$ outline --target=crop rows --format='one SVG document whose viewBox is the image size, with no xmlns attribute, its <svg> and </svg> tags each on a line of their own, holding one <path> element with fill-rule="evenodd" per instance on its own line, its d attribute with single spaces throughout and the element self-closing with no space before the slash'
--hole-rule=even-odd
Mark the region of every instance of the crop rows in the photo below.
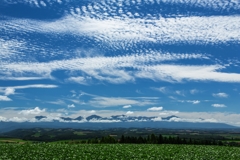
<svg viewBox="0 0 240 160">
<path fill-rule="evenodd" d="M 74 145 L 54 143 L 44 143 L 40 144 L 0 144 L 0 160 L 65 160 L 72 160 L 87 159 L 92 160 L 97 159 L 101 160 L 128 159 L 151 159 L 155 160 L 157 159 L 161 159 L 172 160 L 170 159 L 195 160 L 239 160 L 240 156 L 240 148 L 234 147 L 210 146 L 179 145 L 170 145 L 162 144 L 164 145 L 143 144 L 139 145 L 129 144 L 80 144 Z"/>
</svg>

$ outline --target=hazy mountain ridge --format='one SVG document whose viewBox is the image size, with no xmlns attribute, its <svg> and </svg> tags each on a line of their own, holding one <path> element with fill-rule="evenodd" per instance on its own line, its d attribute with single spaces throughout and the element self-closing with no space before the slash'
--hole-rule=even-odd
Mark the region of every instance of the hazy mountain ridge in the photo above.
<svg viewBox="0 0 240 160">
<path fill-rule="evenodd" d="M 150 117 L 144 116 L 134 116 L 118 115 L 114 115 L 110 117 L 102 117 L 98 115 L 91 115 L 86 117 L 79 116 L 75 118 L 65 117 L 60 117 L 60 121 L 73 122 L 80 121 L 85 122 L 98 121 L 100 122 L 105 120 L 106 121 L 108 120 L 114 122 L 124 122 L 141 121 L 162 121 L 160 120 L 166 121 L 171 120 L 173 118 L 180 118 L 174 115 L 162 118 L 157 120 L 158 117 L 154 116 Z M 35 119 L 41 121 L 43 121 L 48 118 L 45 116 L 36 116 Z"/>
<path fill-rule="evenodd" d="M 148 127 L 155 128 L 162 128 L 183 129 L 192 128 L 199 129 L 203 128 L 210 129 L 218 129 L 233 128 L 237 128 L 237 127 L 222 123 L 210 122 L 193 122 L 173 121 L 180 118 L 174 115 L 165 118 L 157 119 L 159 117 L 149 117 L 141 116 L 137 117 L 135 116 L 117 115 L 109 117 L 103 117 L 96 115 L 92 115 L 85 118 L 81 116 L 74 118 L 67 117 L 63 117 L 62 116 L 60 120 L 56 120 L 49 122 L 43 120 L 48 117 L 44 116 L 36 116 L 35 118 L 38 122 L 0 122 L 0 133 L 22 128 L 32 128 L 36 127 L 51 128 L 71 128 L 92 129 L 96 130 L 99 129 L 120 128 L 118 127 L 127 128 L 135 127 L 140 128 Z"/>
</svg>

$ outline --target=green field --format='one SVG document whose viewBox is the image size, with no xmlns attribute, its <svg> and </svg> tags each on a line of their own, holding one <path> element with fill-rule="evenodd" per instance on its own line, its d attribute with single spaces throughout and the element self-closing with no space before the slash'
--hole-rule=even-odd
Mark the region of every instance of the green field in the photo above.
<svg viewBox="0 0 240 160">
<path fill-rule="evenodd" d="M 0 143 L 24 143 L 28 141 L 21 140 L 23 139 L 13 138 L 0 138 Z"/>
<path fill-rule="evenodd" d="M 164 145 L 144 144 L 139 145 L 133 144 L 72 144 L 74 145 L 66 144 L 55 143 L 21 144 L 6 144 L 2 143 L 0 146 L 0 160 L 29 160 L 33 159 L 40 160 L 74 160 L 87 159 L 91 160 L 98 159 L 106 160 L 123 159 L 129 160 L 130 159 L 137 159 L 135 160 L 144 159 L 150 159 L 155 160 L 159 159 L 168 160 L 176 160 L 180 159 L 185 160 L 239 160 L 240 156 L 240 147 L 212 146 L 205 146 L 201 145 L 197 146 L 193 145 L 172 145 L 162 144 Z"/>
</svg>

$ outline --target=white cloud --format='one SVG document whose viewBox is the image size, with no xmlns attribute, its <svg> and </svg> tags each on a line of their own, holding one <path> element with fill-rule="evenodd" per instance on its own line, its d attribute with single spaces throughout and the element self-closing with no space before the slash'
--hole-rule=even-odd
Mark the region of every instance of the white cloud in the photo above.
<svg viewBox="0 0 240 160">
<path fill-rule="evenodd" d="M 16 48 L 20 49 L 21 48 L 28 48 L 25 46 L 25 42 L 16 40 L 15 39 L 13 40 L 7 40 L 0 38 L 0 60 L 3 60 L 10 59 L 15 56 L 19 56 L 15 54 L 18 54 L 19 53 L 17 49 L 16 51 Z"/>
<path fill-rule="evenodd" d="M 140 94 L 144 94 L 140 91 L 142 90 L 138 90 L 137 88 L 136 93 Z"/>
<path fill-rule="evenodd" d="M 32 85 L 18 86 L 4 87 L 0 87 L 0 92 L 2 92 L 6 95 L 2 96 L 4 95 L 0 95 L 0 101 L 13 101 L 7 96 L 14 94 L 15 94 L 15 90 L 17 89 L 21 89 L 34 88 L 55 88 L 59 86 L 54 85 L 50 85 L 38 84 L 34 84 L 36 85 Z"/>
<path fill-rule="evenodd" d="M 148 108 L 147 111 L 159 111 L 163 110 L 163 107 L 151 107 L 153 108 Z"/>
<path fill-rule="evenodd" d="M 37 74 L 40 76 L 50 75 L 53 71 L 60 70 L 80 71 L 85 74 L 86 74 L 86 78 L 80 78 L 82 84 L 87 77 L 92 77 L 98 80 L 102 81 L 106 81 L 110 83 L 122 83 L 131 82 L 138 78 L 144 78 L 151 79 L 155 81 L 181 82 L 184 81 L 206 81 L 229 82 L 236 82 L 240 83 L 240 74 L 236 73 L 225 73 L 220 71 L 226 67 L 219 65 L 206 65 L 202 66 L 192 65 L 146 65 L 152 61 L 152 59 L 156 60 L 158 58 L 149 58 L 151 55 L 140 55 L 116 57 L 103 57 L 83 58 L 79 58 L 71 60 L 54 61 L 46 63 L 15 63 L 3 64 L 0 68 L 0 72 L 4 73 L 5 70 L 9 70 L 13 73 L 18 72 L 23 73 L 28 73 Z M 53 88 L 58 87 L 53 85 L 29 85 L 24 88 L 30 87 L 34 88 Z M 125 69 L 129 67 L 134 67 L 134 71 Z M 13 88 L 18 89 L 17 86 Z M 28 67 L 30 65 L 33 67 Z"/>
<path fill-rule="evenodd" d="M 82 84 L 87 84 L 90 79 L 93 78 L 101 81 L 105 81 L 111 83 L 119 83 L 134 82 L 138 78 L 147 78 L 156 81 L 162 80 L 166 81 L 175 82 L 181 82 L 185 80 L 204 81 L 233 82 L 240 82 L 240 74 L 236 73 L 225 73 L 220 71 L 226 66 L 216 65 L 206 65 L 202 66 L 190 65 L 161 65 L 161 61 L 174 61 L 184 59 L 208 59 L 210 58 L 203 54 L 187 54 L 165 53 L 158 52 L 150 50 L 143 51 L 130 55 L 107 57 L 92 57 L 78 58 L 67 60 L 62 60 L 38 63 L 39 62 L 27 62 L 29 63 L 22 62 L 3 62 L 0 68 L 0 72 L 6 76 L 14 77 L 12 75 L 18 73 L 22 73 L 21 75 L 26 77 L 27 75 L 33 77 L 51 78 L 51 73 L 58 70 L 80 71 L 82 76 L 71 77 L 66 80 L 70 81 L 75 82 Z M 134 68 L 134 70 L 128 70 L 125 68 Z M 9 73 L 6 75 L 4 74 L 7 69 Z M 163 93 L 163 88 L 159 88 Z"/>
<path fill-rule="evenodd" d="M 127 0 L 123 2 L 124 1 L 118 0 L 105 0 L 101 1 L 95 1 L 92 5 L 94 6 L 88 6 L 88 3 L 84 6 L 78 8 L 74 8 L 78 14 L 82 13 L 83 14 L 94 16 L 101 13 L 100 11 L 102 7 L 107 13 L 112 12 L 122 14 L 124 15 L 127 14 L 125 10 L 121 9 L 123 7 L 127 7 L 133 4 L 136 6 L 142 5 L 148 3 L 146 4 L 157 5 L 161 4 L 176 5 L 182 5 L 186 6 L 202 8 L 202 9 L 207 8 L 213 10 L 230 10 L 230 9 L 234 10 L 238 10 L 240 9 L 239 4 L 240 6 L 240 2 L 237 0 L 211 0 L 213 1 L 203 0 L 199 1 L 193 0 L 170 0 L 172 1 L 164 0 Z M 37 0 L 17 0 L 19 1 L 11 0 L 2 0 L 6 3 L 13 4 L 18 4 L 16 3 L 22 4 L 29 5 L 33 7 L 39 7 L 42 2 Z M 63 4 L 61 3 L 67 4 L 72 2 L 69 0 L 48 0 L 44 3 L 48 2 L 47 5 L 49 7 L 57 3 L 58 4 Z M 134 14 L 139 16 L 139 12 Z M 128 13 L 128 15 L 133 15 L 130 13 Z M 46 6 L 42 6 L 40 7 L 45 7 Z M 115 7 L 118 6 L 120 7 Z"/>
<path fill-rule="evenodd" d="M 94 110 L 87 111 L 91 114 L 95 114 L 97 112 L 95 110 Z"/>
<path fill-rule="evenodd" d="M 44 1 L 40 1 L 40 4 L 44 7 L 46 7 L 47 6 L 45 2 Z"/>
<path fill-rule="evenodd" d="M 159 114 L 159 116 L 164 116 L 165 117 L 179 114 L 179 111 L 163 110 L 165 111 L 161 111 Z"/>
<path fill-rule="evenodd" d="M 198 100 L 196 100 L 191 103 L 195 104 L 199 104 L 201 102 Z"/>
<path fill-rule="evenodd" d="M 36 88 L 57 88 L 58 86 L 57 85 L 53 85 L 39 84 L 34 84 L 32 85 L 28 85 L 18 86 L 4 87 L 0 87 L 0 89 L 6 89 L 7 90 L 8 89 L 9 91 L 8 87 L 9 89 L 10 87 L 10 91 L 13 91 L 13 89 L 21 89 Z"/>
<path fill-rule="evenodd" d="M 57 1 L 60 5 L 62 2 L 62 0 L 57 0 Z"/>
<path fill-rule="evenodd" d="M 96 119 L 92 119 L 88 122 L 93 123 L 111 123 L 122 122 L 119 120 L 100 120 Z"/>
<path fill-rule="evenodd" d="M 14 94 L 15 94 L 15 90 L 17 89 L 21 89 L 36 88 L 56 88 L 59 86 L 53 85 L 37 84 L 33 85 L 29 85 L 19 86 L 3 87 L 0 87 L 0 92 L 2 92 L 6 95 L 5 96 L 1 96 L 0 94 L 0 101 L 10 101 L 12 100 L 8 97 L 7 96 Z"/>
<path fill-rule="evenodd" d="M 75 105 L 73 104 L 69 105 L 68 104 L 68 108 L 75 108 Z"/>
<path fill-rule="evenodd" d="M 207 122 L 211 121 L 211 120 L 216 122 L 225 123 L 233 125 L 237 125 L 239 122 L 240 114 L 236 113 L 220 112 L 179 112 L 177 116 L 186 119 L 196 119 L 200 118 Z"/>
<path fill-rule="evenodd" d="M 162 111 L 158 112 L 152 112 L 140 111 L 142 110 L 132 112 L 132 111 L 125 112 L 123 109 L 123 111 L 111 110 L 98 110 L 96 114 L 102 117 L 110 117 L 113 115 L 127 115 L 132 115 L 152 117 L 154 116 L 158 118 L 156 120 L 160 121 L 162 118 L 174 115 L 180 118 L 171 119 L 171 121 L 175 121 L 196 122 L 214 122 L 225 123 L 233 125 L 239 125 L 240 114 L 236 113 L 220 112 L 183 112 L 167 110 Z M 12 121 L 19 121 L 23 122 L 24 121 L 28 122 L 32 121 L 32 122 L 36 121 L 35 118 L 36 114 L 19 114 L 19 109 L 7 108 L 5 109 L 0 109 L 0 119 L 1 119 L 7 122 L 11 120 Z M 61 109 L 63 110 L 53 110 L 49 112 L 49 110 L 45 110 L 45 112 L 41 112 L 41 115 L 48 117 L 42 121 L 47 121 L 60 120 L 60 117 L 65 116 L 66 109 Z M 75 118 L 81 115 L 84 117 L 94 114 L 94 111 L 88 110 L 81 110 L 77 111 L 72 111 L 68 116 L 68 117 Z M 81 123 L 84 122 L 83 120 Z"/>
<path fill-rule="evenodd" d="M 47 103 L 58 105 L 66 105 L 66 103 L 62 100 L 57 100 L 55 101 L 47 101 Z"/>
<path fill-rule="evenodd" d="M 85 104 L 85 102 L 81 100 L 77 99 L 65 99 L 76 104 L 83 105 Z M 78 98 L 79 98 L 79 97 L 78 96 Z"/>
<path fill-rule="evenodd" d="M 36 115 L 44 112 L 47 110 L 43 109 L 42 110 L 38 107 L 33 108 L 35 109 L 23 110 L 19 112 L 19 114 L 28 115 L 32 115 L 30 114 Z"/>
<path fill-rule="evenodd" d="M 226 105 L 222 104 L 212 104 L 213 107 L 217 108 L 221 108 L 228 107 Z"/>
<path fill-rule="evenodd" d="M 121 106 L 132 105 L 139 106 L 154 105 L 158 99 L 153 99 L 153 97 L 125 97 L 127 98 L 119 97 L 101 97 L 98 96 L 94 97 L 88 102 L 85 103 L 92 105 L 90 106 L 99 107 L 110 107 Z"/>
<path fill-rule="evenodd" d="M 177 117 L 173 117 L 168 120 L 171 122 L 178 122 L 185 121 L 181 118 Z"/>
<path fill-rule="evenodd" d="M 195 16 L 187 17 L 165 18 L 147 20 L 143 18 L 142 19 L 124 18 L 112 18 L 108 17 L 100 18 L 96 18 L 84 16 L 69 16 L 69 15 L 59 20 L 48 22 L 24 19 L 20 20 L 3 21 L 0 29 L 11 30 L 11 26 L 17 26 L 13 29 L 29 32 L 35 32 L 55 34 L 55 33 L 64 34 L 71 34 L 77 36 L 86 36 L 98 39 L 105 43 L 109 43 L 110 46 L 116 46 L 116 48 L 129 42 L 133 44 L 143 41 L 148 41 L 160 43 L 174 43 L 178 42 L 197 43 L 215 43 L 231 41 L 240 41 L 240 33 L 236 32 L 239 30 L 239 26 L 234 24 L 240 24 L 240 16 Z M 154 18 L 152 14 L 152 18 Z"/>
<path fill-rule="evenodd" d="M 0 29 L 6 35 L 17 32 L 22 33 L 28 37 L 32 34 L 37 33 L 43 33 L 49 37 L 52 35 L 60 35 L 57 37 L 62 37 L 65 35 L 73 35 L 77 41 L 81 37 L 87 37 L 87 39 L 94 39 L 99 46 L 117 50 L 128 49 L 140 42 L 149 42 L 162 45 L 167 44 L 182 43 L 190 45 L 193 44 L 214 44 L 240 41 L 240 15 L 228 16 L 204 16 L 174 15 L 170 18 L 156 18 L 157 13 L 153 15 L 149 14 L 147 18 L 140 13 L 134 13 L 139 18 L 133 18 L 131 13 L 127 14 L 128 8 L 127 3 L 136 5 L 167 3 L 174 6 L 183 5 L 188 7 L 206 8 L 220 11 L 229 10 L 239 11 L 239 0 L 203 0 L 199 1 L 193 0 L 175 0 L 171 1 L 163 0 L 143 0 L 139 1 L 133 0 L 120 1 L 104 0 L 100 2 L 94 1 L 88 6 L 82 6 L 78 8 L 71 7 L 71 11 L 65 11 L 66 16 L 59 19 L 45 21 L 41 20 L 6 18 L 0 22 Z M 194 59 L 209 59 L 209 57 L 203 54 L 182 54 L 156 52 L 149 49 L 123 56 L 114 56 L 105 57 L 101 56 L 78 58 L 73 56 L 66 60 L 50 60 L 52 57 L 45 62 L 33 62 L 34 56 L 28 59 L 23 59 L 30 56 L 24 52 L 30 49 L 30 52 L 40 54 L 37 49 L 31 49 L 33 43 L 27 42 L 23 40 L 6 40 L 0 37 L 0 80 L 33 80 L 47 78 L 51 78 L 52 73 L 56 71 L 76 71 L 80 74 L 72 74 L 76 77 L 67 77 L 65 81 L 69 81 L 85 85 L 91 80 L 117 84 L 130 82 L 134 82 L 138 79 L 150 79 L 156 82 L 161 81 L 165 81 L 175 83 L 180 83 L 186 81 L 196 81 L 235 82 L 240 83 L 240 74 L 236 70 L 228 71 L 227 66 L 221 65 L 177 65 L 176 61 L 184 59 L 188 61 Z M 133 106 L 149 105 L 156 102 L 149 99 L 145 99 L 128 97 L 94 97 L 85 103 L 95 106 Z M 12 101 L 8 96 L 15 94 L 17 89 L 38 88 L 55 88 L 58 86 L 50 85 L 26 85 L 28 86 L 2 87 L 0 101 Z M 71 1 L 67 0 L 21 0 L 17 1 L 11 0 L 4 0 L 13 3 L 21 3 L 33 5 L 39 7 L 51 6 L 54 3 L 65 4 Z M 223 98 L 227 98 L 229 94 L 223 93 L 217 93 L 212 96 Z M 84 104 L 79 100 L 73 100 L 68 104 Z M 120 14 L 116 17 L 110 16 L 117 12 L 120 8 L 123 8 Z M 166 87 L 162 87 L 158 90 L 163 93 L 167 92 Z M 184 101 L 195 104 L 201 103 L 197 100 Z M 47 50 L 45 55 L 56 54 L 56 50 L 53 52 Z M 55 104 L 63 104 L 67 106 L 63 101 L 56 101 Z M 96 11 L 100 11 L 104 8 L 106 15 Z M 191 90 L 190 94 L 196 94 L 197 90 Z M 37 45 L 43 50 L 46 46 Z M 223 104 L 212 104 L 219 107 Z M 166 111 L 160 114 L 168 114 Z M 70 51 L 64 54 L 69 55 Z M 181 95 L 180 90 L 177 94 Z"/>
<path fill-rule="evenodd" d="M 111 97 L 113 98 L 105 97 L 97 97 L 93 98 L 91 101 L 90 99 L 90 104 L 92 104 L 94 106 L 103 106 L 107 107 L 116 106 L 126 105 L 133 104 L 138 104 L 139 102 L 135 100 L 124 98 L 117 98 Z"/>
<path fill-rule="evenodd" d="M 212 95 L 215 97 L 224 98 L 226 98 L 228 97 L 228 94 L 224 93 L 217 93 Z"/>
<path fill-rule="evenodd" d="M 173 117 L 168 121 L 173 122 L 188 122 L 195 123 L 197 122 L 200 123 L 204 122 L 207 123 L 205 122 L 210 123 L 215 123 L 219 122 L 219 121 L 213 118 L 208 119 L 194 118 L 185 118 Z"/>
<path fill-rule="evenodd" d="M 131 108 L 133 106 L 129 105 L 127 105 L 123 106 L 124 109 Z"/>
<path fill-rule="evenodd" d="M 160 0 L 161 2 L 171 4 L 188 5 L 194 7 L 207 8 L 217 10 L 221 9 L 222 10 L 229 10 L 230 8 L 233 9 L 238 10 L 240 7 L 240 2 L 237 0 L 228 0 L 230 1 L 222 0 L 210 0 L 212 1 L 204 0 L 199 1 L 193 0 L 185 0 L 181 1 L 177 0 L 169 1 L 164 0 Z"/>
<path fill-rule="evenodd" d="M 13 117 L 9 119 L 6 121 L 11 122 L 25 122 L 29 121 L 27 118 L 23 117 L 19 118 L 20 117 Z"/>
<path fill-rule="evenodd" d="M 239 83 L 240 81 L 240 74 L 236 73 L 228 73 L 220 72 L 220 70 L 224 68 L 223 66 L 219 65 L 206 65 L 202 66 L 192 65 L 154 65 L 156 66 L 151 66 L 143 68 L 146 70 L 141 70 L 136 73 L 136 77 L 141 78 L 154 79 L 152 80 L 159 81 L 159 80 L 166 81 L 176 83 L 176 82 L 189 81 L 207 81 L 228 82 L 235 82 Z"/>
<path fill-rule="evenodd" d="M 28 5 L 32 7 L 36 7 L 38 8 L 42 7 L 41 8 L 53 6 L 55 4 L 62 4 L 63 2 L 67 3 L 71 1 L 67 0 L 44 0 L 46 1 L 42 0 L 18 0 L 19 1 L 11 0 L 2 0 L 6 3 L 13 4 L 21 4 Z"/>
<path fill-rule="evenodd" d="M 15 89 L 13 88 L 9 88 L 11 87 L 5 89 L 5 94 L 6 96 L 10 95 L 15 94 Z"/>
<path fill-rule="evenodd" d="M 90 83 L 92 78 L 90 77 L 85 77 L 79 76 L 77 77 L 71 77 L 66 80 L 68 81 L 78 83 L 84 85 L 86 85 Z"/>
<path fill-rule="evenodd" d="M 104 4 L 95 2 L 91 10 L 88 6 L 83 6 L 80 8 L 73 8 L 74 12 L 80 12 L 85 14 L 76 13 L 72 15 L 68 15 L 60 19 L 52 21 L 44 21 L 24 19 L 14 19 L 2 20 L 0 23 L 0 29 L 7 33 L 16 31 L 20 31 L 27 34 L 36 33 L 46 33 L 55 35 L 56 33 L 60 35 L 69 34 L 78 37 L 82 37 L 82 36 L 98 40 L 99 44 L 103 44 L 118 50 L 121 48 L 129 48 L 129 46 L 134 46 L 136 43 L 146 41 L 154 42 L 162 44 L 169 44 L 183 42 L 189 44 L 194 43 L 199 43 L 203 44 L 210 43 L 219 43 L 231 41 L 239 41 L 240 37 L 240 33 L 238 33 L 240 20 L 239 16 L 190 16 L 192 17 L 183 16 L 168 18 L 156 18 L 156 14 L 153 15 L 149 14 L 150 18 L 143 17 L 135 18 L 129 17 L 129 13 L 123 13 L 118 16 L 120 17 L 113 17 L 102 14 L 100 10 L 96 8 L 96 4 L 105 8 L 107 12 L 113 13 L 118 11 L 110 4 L 121 3 L 112 1 Z M 21 41 L 8 41 L 3 39 L 2 42 L 4 50 L 9 53 L 8 58 L 13 51 L 23 53 L 23 50 L 29 50 L 29 45 Z M 119 77 L 113 79 L 114 76 L 109 73 L 108 74 L 110 78 L 104 79 L 105 70 L 100 70 L 103 72 L 97 71 L 93 74 L 100 79 L 113 83 L 122 83 L 126 81 L 134 81 L 134 77 L 121 70 L 118 70 L 120 76 L 120 72 L 125 73 L 124 78 Z M 200 55 L 196 54 L 191 55 L 187 54 L 165 54 L 167 55 L 155 56 L 152 58 L 148 58 L 153 61 L 158 62 L 165 60 L 175 60 L 184 58 L 187 59 L 199 58 Z M 233 3 L 221 1 L 212 3 L 207 5 L 193 0 L 194 1 L 165 1 L 163 2 L 173 4 L 178 3 L 197 5 L 208 7 L 212 4 L 212 7 L 223 6 L 238 6 Z M 47 70 L 44 72 L 40 72 L 44 69 L 38 67 L 40 71 L 35 70 L 36 76 L 40 74 L 47 76 L 52 70 Z M 35 1 L 35 6 L 44 6 L 43 1 Z M 44 1 L 48 5 L 54 3 L 49 1 L 48 2 Z M 20 55 L 22 54 L 13 54 L 13 56 Z M 23 72 L 15 72 L 19 74 Z M 207 58 L 203 56 L 201 58 Z M 106 72 L 112 72 L 110 70 Z M 60 3 L 55 1 L 53 2 Z"/>
<path fill-rule="evenodd" d="M 154 121 L 162 121 L 162 118 L 161 117 L 157 117 L 152 119 Z"/>
<path fill-rule="evenodd" d="M 158 91 L 165 94 L 168 92 L 167 87 L 161 87 L 159 88 L 151 87 L 151 89 Z"/>
<path fill-rule="evenodd" d="M 125 115 L 131 115 L 135 113 L 131 111 L 129 111 L 125 113 L 127 114 Z"/>
<path fill-rule="evenodd" d="M 190 93 L 193 95 L 199 93 L 199 90 L 195 89 L 192 89 L 191 91 L 190 89 Z"/>
<path fill-rule="evenodd" d="M 181 96 L 185 96 L 184 91 L 180 91 L 178 90 L 174 92 L 176 93 L 176 94 Z"/>
<path fill-rule="evenodd" d="M 9 97 L 0 95 L 0 101 L 12 101 Z"/>
<path fill-rule="evenodd" d="M 18 86 L 12 87 L 16 89 L 20 89 L 35 88 L 49 88 L 49 89 L 53 88 L 57 88 L 58 86 L 57 85 L 53 85 L 39 84 L 36 84 L 32 85 L 28 85 L 22 86 Z"/>
<path fill-rule="evenodd" d="M 7 119 L 7 118 L 0 116 L 0 123 L 2 120 L 4 123 Z"/>
<path fill-rule="evenodd" d="M 48 77 L 0 77 L 0 80 L 8 80 L 21 81 L 36 80 L 47 79 L 50 77 L 46 78 Z"/>
<path fill-rule="evenodd" d="M 111 68 L 103 68 L 101 69 L 91 70 L 88 74 L 93 77 L 101 81 L 104 81 L 115 84 L 119 84 L 127 82 L 131 82 L 134 81 L 134 77 L 131 74 L 131 72 L 127 72 L 123 69 Z"/>
<path fill-rule="evenodd" d="M 189 100 L 186 102 L 194 104 L 199 104 L 201 102 L 198 100 Z"/>
</svg>

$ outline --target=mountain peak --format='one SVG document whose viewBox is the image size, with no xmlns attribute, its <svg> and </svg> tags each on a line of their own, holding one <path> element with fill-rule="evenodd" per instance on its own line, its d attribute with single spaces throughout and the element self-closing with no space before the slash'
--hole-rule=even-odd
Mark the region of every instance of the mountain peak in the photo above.
<svg viewBox="0 0 240 160">
<path fill-rule="evenodd" d="M 87 117 L 86 118 L 87 122 L 88 121 L 92 119 L 102 119 L 102 117 L 97 115 L 91 115 Z"/>
</svg>

